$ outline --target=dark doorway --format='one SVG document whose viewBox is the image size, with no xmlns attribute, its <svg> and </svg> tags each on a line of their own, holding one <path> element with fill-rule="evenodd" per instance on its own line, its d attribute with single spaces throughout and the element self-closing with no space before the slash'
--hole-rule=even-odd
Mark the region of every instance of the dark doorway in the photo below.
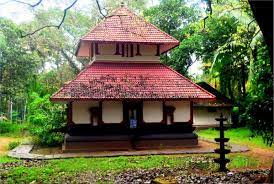
<svg viewBox="0 0 274 184">
<path fill-rule="evenodd" d="M 133 101 L 129 101 L 131 102 L 124 102 L 123 105 L 123 117 L 124 121 L 127 125 L 129 127 L 133 129 L 136 128 L 138 128 L 143 121 L 143 113 L 142 102 L 138 101 L 139 102 Z"/>
</svg>

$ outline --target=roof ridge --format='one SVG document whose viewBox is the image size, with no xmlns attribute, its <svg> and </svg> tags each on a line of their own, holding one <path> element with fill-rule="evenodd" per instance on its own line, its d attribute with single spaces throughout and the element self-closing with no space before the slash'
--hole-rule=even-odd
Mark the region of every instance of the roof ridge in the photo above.
<svg viewBox="0 0 274 184">
<path fill-rule="evenodd" d="M 180 42 L 178 40 L 164 31 L 159 28 L 148 21 L 143 17 L 138 15 L 129 9 L 125 7 L 122 7 L 118 9 L 123 9 L 123 8 L 127 10 L 128 12 L 137 17 L 137 18 L 142 20 L 147 24 L 153 27 L 161 32 L 167 36 L 173 39 L 175 39 L 173 40 Z"/>
<path fill-rule="evenodd" d="M 103 23 L 108 19 L 114 16 L 119 16 L 118 14 L 116 15 L 115 13 L 122 10 L 126 10 L 127 12 L 127 14 L 125 16 L 133 17 L 137 19 L 141 22 L 143 22 L 147 25 L 152 27 L 157 30 L 163 34 L 167 37 L 171 39 L 179 44 L 179 40 L 178 40 L 172 36 L 162 30 L 148 21 L 144 18 L 142 16 L 138 15 L 137 14 L 126 7 L 121 7 L 116 9 L 108 16 L 107 16 L 103 19 L 97 24 L 88 32 L 83 36 L 82 36 L 80 40 L 84 40 L 83 38 L 87 36 Z M 130 33 L 134 35 L 131 31 Z M 122 29 L 122 26 L 121 27 Z"/>
<path fill-rule="evenodd" d="M 102 17 L 104 18 L 99 21 L 98 22 L 97 24 L 92 27 L 89 31 L 90 32 L 88 32 L 83 36 L 79 39 L 81 40 L 84 36 L 85 37 L 97 27 L 104 22 L 107 18 L 111 17 L 114 13 L 123 8 L 126 8 L 124 7 L 120 7 L 116 9 L 114 9 L 108 16 Z"/>
<path fill-rule="evenodd" d="M 119 11 L 117 10 L 125 9 L 132 14 L 135 14 L 128 9 L 124 7 L 119 7 L 121 8 L 118 8 L 114 10 L 107 16 L 106 16 L 102 19 L 88 31 L 85 35 L 80 38 L 80 40 L 84 40 L 83 38 L 87 36 L 92 32 L 98 27 L 102 24 L 109 18 L 113 17 L 114 16 L 118 16 L 120 15 L 115 15 L 115 12 Z"/>
<path fill-rule="evenodd" d="M 215 98 L 216 98 L 216 96 L 204 89 L 200 86 L 193 82 L 189 79 L 175 70 L 168 66 L 162 63 L 161 64 L 178 75 L 179 76 L 191 83 L 195 86 L 197 87 L 208 94 Z"/>
</svg>

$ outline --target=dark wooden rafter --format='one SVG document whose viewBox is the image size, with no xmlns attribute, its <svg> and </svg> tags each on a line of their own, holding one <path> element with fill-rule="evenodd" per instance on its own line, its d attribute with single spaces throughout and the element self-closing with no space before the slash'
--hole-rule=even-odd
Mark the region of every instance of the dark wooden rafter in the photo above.
<svg viewBox="0 0 274 184">
<path fill-rule="evenodd" d="M 67 109 L 67 125 L 70 126 L 74 124 L 72 118 L 73 114 L 72 109 L 72 102 L 68 102 L 67 107 L 66 111 Z"/>
<path fill-rule="evenodd" d="M 160 56 L 160 45 L 158 44 L 155 46 L 157 47 L 156 50 L 156 56 Z"/>
<path fill-rule="evenodd" d="M 100 112 L 99 110 L 100 115 L 99 116 L 99 121 L 98 119 L 99 123 L 100 124 L 104 124 L 102 117 L 103 117 L 102 114 L 102 108 L 103 102 L 101 101 L 99 101 L 99 106 Z"/>
<path fill-rule="evenodd" d="M 123 103 L 123 119 L 122 123 L 125 124 L 126 124 L 129 118 L 128 111 L 127 113 L 128 109 L 127 104 L 124 100 Z"/>
<path fill-rule="evenodd" d="M 122 57 L 126 56 L 125 55 L 125 46 L 126 45 L 122 44 Z"/>
<path fill-rule="evenodd" d="M 128 46 L 130 45 L 126 44 L 126 57 L 129 57 L 129 51 Z"/>
<path fill-rule="evenodd" d="M 120 44 L 118 43 L 116 43 L 116 50 L 115 55 L 121 55 L 120 50 Z"/>
<path fill-rule="evenodd" d="M 139 120 L 141 124 L 144 123 L 143 114 L 143 101 L 139 103 L 138 108 L 138 115 L 137 115 Z"/>
<path fill-rule="evenodd" d="M 130 57 L 134 57 L 134 45 L 132 44 L 130 44 Z"/>
<path fill-rule="evenodd" d="M 93 44 L 91 42 L 89 52 L 89 59 L 91 62 L 93 55 Z"/>
<path fill-rule="evenodd" d="M 100 55 L 98 43 L 95 43 L 95 53 L 96 55 Z"/>
<path fill-rule="evenodd" d="M 163 101 L 162 104 L 162 112 L 163 118 L 161 122 L 161 123 L 166 124 L 166 119 L 165 106 L 165 101 Z"/>
<path fill-rule="evenodd" d="M 136 50 L 136 56 L 141 56 L 140 50 L 140 46 L 141 45 L 137 44 L 137 50 L 136 48 L 137 52 Z"/>
</svg>

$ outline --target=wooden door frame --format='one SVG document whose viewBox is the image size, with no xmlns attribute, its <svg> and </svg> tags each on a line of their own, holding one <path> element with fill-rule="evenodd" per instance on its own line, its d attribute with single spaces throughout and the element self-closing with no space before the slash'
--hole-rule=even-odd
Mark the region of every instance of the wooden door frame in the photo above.
<svg viewBox="0 0 274 184">
<path fill-rule="evenodd" d="M 137 126 L 143 123 L 143 101 L 123 101 L 123 123 L 129 125 L 129 108 L 132 108 L 129 106 L 134 106 L 132 107 L 136 108 L 137 112 L 137 124 L 138 124 Z"/>
</svg>

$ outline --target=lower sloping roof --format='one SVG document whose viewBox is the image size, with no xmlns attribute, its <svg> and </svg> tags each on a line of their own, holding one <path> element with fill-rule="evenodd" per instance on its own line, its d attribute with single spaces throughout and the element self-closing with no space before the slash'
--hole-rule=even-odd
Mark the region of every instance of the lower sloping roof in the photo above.
<svg viewBox="0 0 274 184">
<path fill-rule="evenodd" d="M 233 105 L 233 100 L 230 99 L 216 89 L 212 87 L 212 86 L 205 82 L 200 82 L 196 84 L 198 85 L 212 94 L 216 97 L 216 100 L 212 102 L 203 102 L 195 103 L 194 106 L 214 107 L 230 107 L 230 109 Z"/>
<path fill-rule="evenodd" d="M 215 96 L 194 83 L 179 73 L 161 63 L 141 63 L 119 62 L 103 62 L 94 62 L 85 69 L 73 80 L 66 84 L 57 92 L 51 97 L 51 101 L 62 101 L 85 100 L 110 100 L 133 99 L 153 100 L 154 99 L 181 99 L 204 100 L 214 100 Z"/>
</svg>

